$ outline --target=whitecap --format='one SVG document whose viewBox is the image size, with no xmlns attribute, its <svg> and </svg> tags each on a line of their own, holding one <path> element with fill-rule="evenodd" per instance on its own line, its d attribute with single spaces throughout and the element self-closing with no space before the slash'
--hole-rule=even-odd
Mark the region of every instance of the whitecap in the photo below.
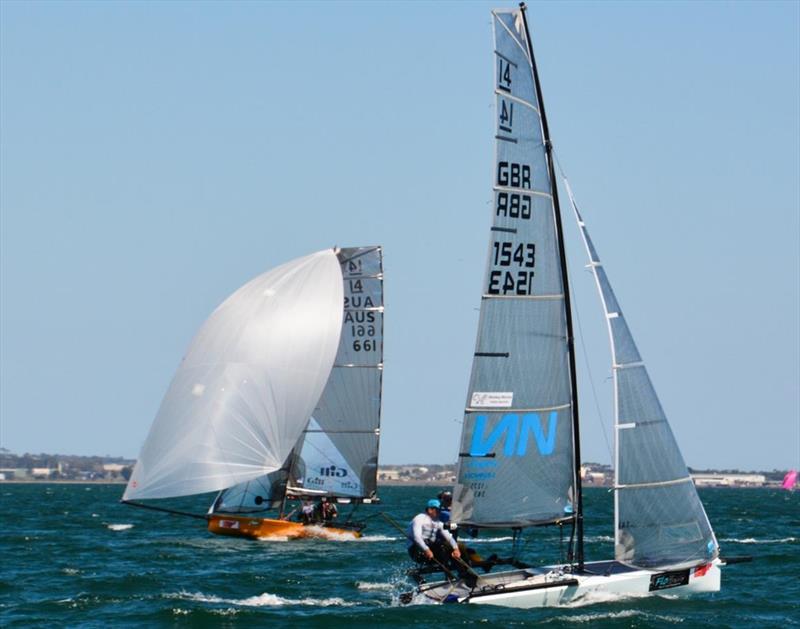
<svg viewBox="0 0 800 629">
<path fill-rule="evenodd" d="M 107 528 L 113 531 L 122 531 L 130 529 L 135 526 L 132 524 L 107 524 Z"/>
<path fill-rule="evenodd" d="M 577 608 L 604 603 L 613 603 L 631 599 L 644 598 L 648 598 L 652 595 L 648 593 L 620 592 L 613 592 L 602 590 L 588 590 L 576 598 L 558 606 L 568 608 Z"/>
<path fill-rule="evenodd" d="M 77 569 L 67 567 L 69 568 L 62 568 L 61 572 L 66 575 L 76 575 L 80 573 L 81 572 Z"/>
<path fill-rule="evenodd" d="M 293 605 L 316 606 L 353 606 L 358 604 L 354 602 L 349 602 L 337 597 L 318 599 L 310 597 L 299 599 L 293 599 L 284 597 L 266 592 L 259 595 L 240 599 L 228 599 L 212 595 L 206 595 L 202 593 L 190 593 L 183 591 L 176 594 L 170 594 L 164 596 L 199 602 L 245 606 L 260 607 L 267 606 L 271 607 Z"/>
<path fill-rule="evenodd" d="M 381 535 L 375 534 L 377 535 L 364 535 L 352 541 L 365 542 L 392 542 L 397 541 L 401 538 L 391 536 Z"/>
<path fill-rule="evenodd" d="M 467 537 L 463 538 L 459 538 L 459 541 L 470 544 L 490 543 L 508 541 L 512 541 L 514 538 L 511 536 L 502 536 L 500 537 L 478 538 L 471 538 Z"/>
<path fill-rule="evenodd" d="M 585 537 L 585 541 L 590 542 L 613 542 L 614 538 L 610 536 L 604 535 L 599 535 L 597 536 L 589 536 Z"/>
<path fill-rule="evenodd" d="M 572 616 L 566 615 L 561 615 L 556 618 L 549 619 L 549 621 L 584 623 L 601 623 L 605 621 L 638 617 L 663 621 L 674 623 L 679 623 L 684 621 L 682 617 L 648 613 L 638 610 L 624 610 L 612 612 L 600 612 L 576 615 Z"/>
<path fill-rule="evenodd" d="M 758 539 L 750 537 L 751 538 L 723 538 L 719 539 L 719 542 L 723 542 L 745 544 L 770 544 L 796 542 L 799 539 L 795 537 L 788 537 L 776 539 Z"/>
<path fill-rule="evenodd" d="M 385 591 L 394 589 L 395 585 L 391 583 L 370 582 L 366 582 L 358 581 L 356 584 L 357 589 L 361 590 L 372 591 Z"/>
</svg>

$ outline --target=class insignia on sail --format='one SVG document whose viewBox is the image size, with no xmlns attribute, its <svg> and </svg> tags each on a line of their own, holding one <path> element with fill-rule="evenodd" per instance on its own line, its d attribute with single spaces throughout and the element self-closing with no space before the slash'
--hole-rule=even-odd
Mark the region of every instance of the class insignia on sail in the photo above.
<svg viewBox="0 0 800 629">
<path fill-rule="evenodd" d="M 355 505 L 377 501 L 376 486 L 383 362 L 383 275 L 381 247 L 329 249 L 289 262 L 250 281 L 221 304 L 199 330 L 177 371 L 152 426 L 122 500 L 143 507 L 135 501 L 219 492 L 206 516 L 211 532 L 244 537 L 358 535 L 363 526 L 350 517 L 339 519 L 335 503 Z M 296 517 L 312 502 L 315 511 L 301 522 L 288 516 L 286 502 L 305 500 L 293 510 Z M 274 518 L 255 517 L 261 512 L 280 508 Z"/>
</svg>

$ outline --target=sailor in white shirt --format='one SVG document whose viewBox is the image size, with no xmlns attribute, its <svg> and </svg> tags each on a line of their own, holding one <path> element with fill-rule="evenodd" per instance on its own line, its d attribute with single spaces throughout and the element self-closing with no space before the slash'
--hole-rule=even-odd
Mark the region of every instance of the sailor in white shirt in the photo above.
<svg viewBox="0 0 800 629">
<path fill-rule="evenodd" d="M 428 501 L 426 511 L 415 516 L 412 520 L 407 530 L 408 548 L 409 554 L 414 561 L 420 563 L 429 563 L 435 560 L 446 566 L 449 562 L 450 557 L 460 559 L 460 552 L 456 541 L 449 531 L 444 528 L 444 524 L 438 519 L 441 506 L 440 500 L 432 499 Z"/>
</svg>

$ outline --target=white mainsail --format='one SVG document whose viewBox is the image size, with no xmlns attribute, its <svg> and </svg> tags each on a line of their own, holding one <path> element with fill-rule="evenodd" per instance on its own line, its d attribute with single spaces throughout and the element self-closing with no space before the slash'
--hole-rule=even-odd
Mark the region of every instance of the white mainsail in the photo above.
<svg viewBox="0 0 800 629">
<path fill-rule="evenodd" d="M 339 343 L 343 313 L 342 273 L 335 251 L 328 249 L 288 262 L 251 280 L 225 300 L 211 315 L 193 340 L 164 397 L 126 489 L 123 500 L 176 497 L 220 490 L 280 469 L 300 437 L 330 375 Z"/>
</svg>

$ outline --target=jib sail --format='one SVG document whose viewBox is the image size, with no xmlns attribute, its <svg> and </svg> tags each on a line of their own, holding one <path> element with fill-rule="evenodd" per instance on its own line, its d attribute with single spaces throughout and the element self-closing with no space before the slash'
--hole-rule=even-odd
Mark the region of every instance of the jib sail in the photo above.
<svg viewBox="0 0 800 629">
<path fill-rule="evenodd" d="M 709 561 L 718 555 L 718 546 L 709 522 L 688 470 L 619 304 L 571 193 L 570 198 L 583 238 L 606 316 L 612 351 L 612 366 L 615 396 L 616 463 L 615 504 L 615 558 L 619 561 L 642 568 L 662 568 L 695 564 Z"/>
</svg>

